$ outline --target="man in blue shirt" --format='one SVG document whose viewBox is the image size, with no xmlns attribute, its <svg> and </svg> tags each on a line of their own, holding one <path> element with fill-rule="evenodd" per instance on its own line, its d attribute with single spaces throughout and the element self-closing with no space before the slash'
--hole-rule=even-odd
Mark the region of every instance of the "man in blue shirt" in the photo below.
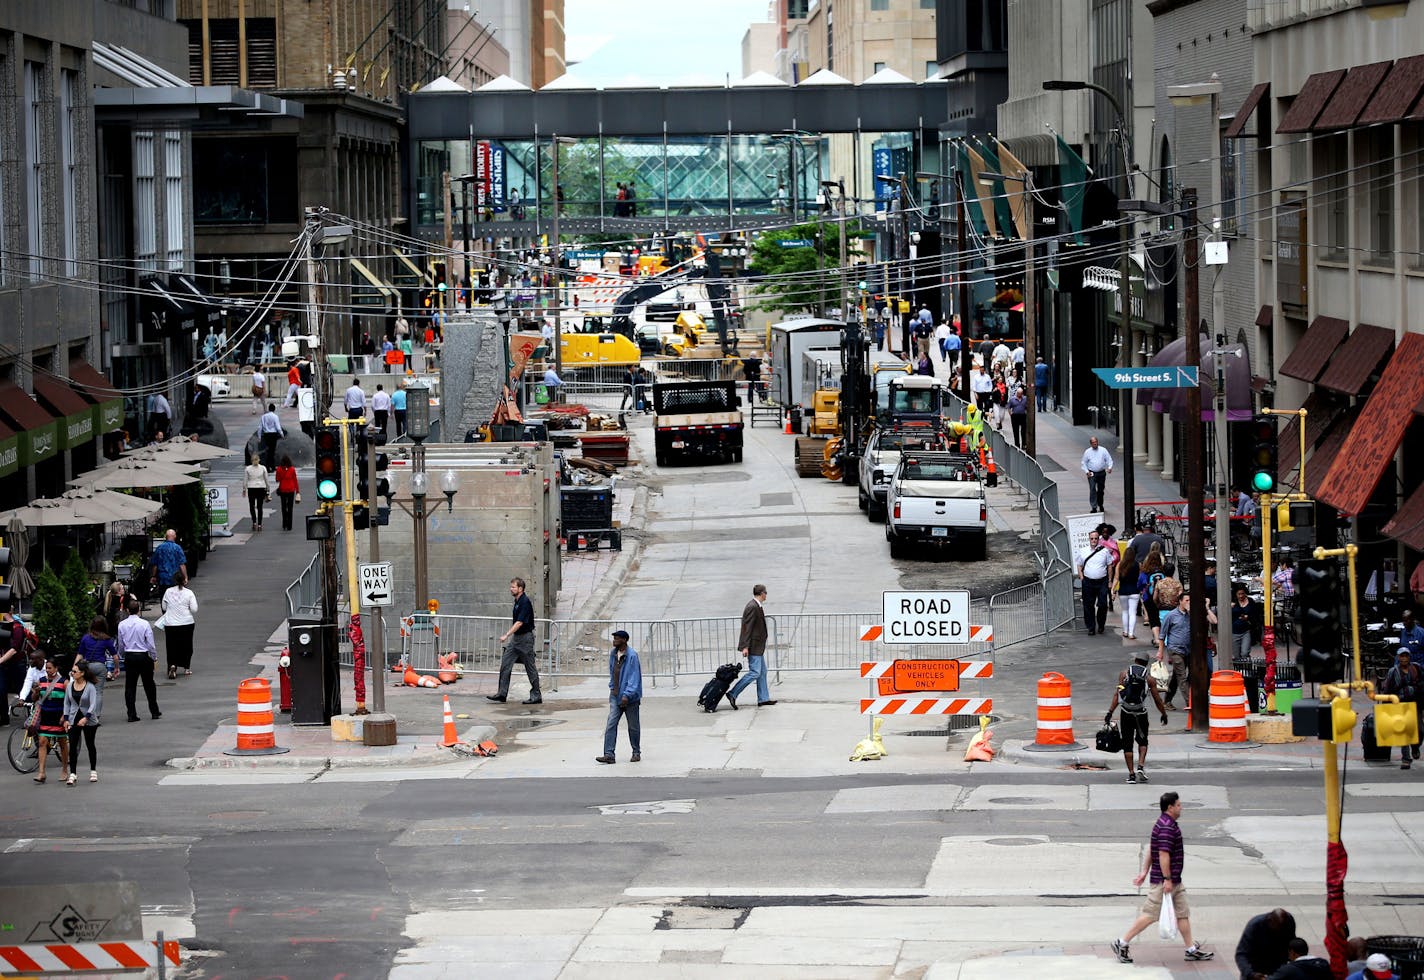
<svg viewBox="0 0 1424 980">
<path fill-rule="evenodd" d="M 396 436 L 402 436 L 406 430 L 406 392 L 403 382 L 391 395 L 391 410 L 395 420 Z"/>
<path fill-rule="evenodd" d="M 151 560 L 152 573 L 151 584 L 163 591 L 173 584 L 174 575 L 180 570 L 186 575 L 186 556 L 184 550 L 176 541 L 176 530 L 168 529 L 165 534 L 165 540 L 155 548 Z"/>
<path fill-rule="evenodd" d="M 1034 384 L 1036 396 L 1037 411 L 1047 411 L 1047 396 L 1050 383 L 1050 377 L 1051 369 L 1041 356 L 1036 358 L 1036 362 L 1034 366 Z"/>
<path fill-rule="evenodd" d="M 1412 610 L 1405 610 L 1402 615 L 1402 626 L 1399 641 L 1399 645 L 1409 650 L 1411 662 L 1424 669 L 1424 628 L 1417 624 Z"/>
<path fill-rule="evenodd" d="M 620 628 L 612 633 L 613 645 L 609 658 L 610 684 L 609 712 L 605 728 L 603 754 L 595 759 L 602 764 L 614 764 L 619 720 L 626 715 L 629 739 L 632 751 L 631 762 L 641 761 L 639 708 L 642 696 L 641 666 L 637 653 L 628 644 L 629 634 Z"/>
</svg>

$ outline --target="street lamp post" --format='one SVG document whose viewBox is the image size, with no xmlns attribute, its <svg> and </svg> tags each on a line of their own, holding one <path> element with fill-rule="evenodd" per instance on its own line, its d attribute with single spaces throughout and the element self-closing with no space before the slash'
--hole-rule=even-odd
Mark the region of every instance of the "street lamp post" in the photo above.
<svg viewBox="0 0 1424 980">
<path fill-rule="evenodd" d="M 1216 485 L 1215 522 L 1217 570 L 1217 607 L 1220 613 L 1217 629 L 1218 649 L 1231 649 L 1232 635 L 1229 617 L 1225 615 L 1233 600 L 1230 570 L 1230 519 L 1232 510 L 1228 497 L 1229 428 L 1226 415 L 1225 364 L 1226 351 L 1224 295 L 1221 289 L 1221 277 L 1219 268 L 1212 282 L 1213 332 L 1215 337 L 1216 385 L 1214 404 L 1215 465 Z M 1208 82 L 1167 87 L 1167 96 L 1175 108 L 1209 105 L 1210 125 L 1214 130 L 1220 117 L 1219 106 L 1222 84 L 1214 72 Z M 1221 157 L 1219 148 L 1210 155 L 1214 202 L 1211 215 L 1213 232 L 1219 235 L 1221 227 Z M 1215 263 L 1208 254 L 1208 265 L 1224 265 L 1224 260 Z M 1187 327 L 1195 334 L 1198 325 L 1190 322 Z M 1264 522 L 1269 516 L 1262 512 L 1257 518 Z"/>
<path fill-rule="evenodd" d="M 552 162 L 553 198 L 554 203 L 552 219 L 554 282 L 554 353 L 556 374 L 562 375 L 562 322 L 561 318 L 562 296 L 562 264 L 560 234 L 559 228 L 560 210 L 559 174 L 560 146 L 577 142 L 572 138 L 561 138 L 556 134 L 551 137 Z"/>
<path fill-rule="evenodd" d="M 415 590 L 416 612 L 424 613 L 428 602 L 426 516 L 426 501 L 428 482 L 425 466 L 425 453 L 424 440 L 430 436 L 429 388 L 421 381 L 407 387 L 407 433 L 414 443 L 410 489 L 412 499 L 413 537 L 413 556 L 415 568 Z"/>
<path fill-rule="evenodd" d="M 462 225 L 462 249 L 466 288 L 465 293 L 465 307 L 467 311 L 472 308 L 473 284 L 473 276 L 471 267 L 470 244 L 471 229 L 470 212 L 470 190 L 471 184 L 476 178 L 474 174 L 464 174 L 455 178 L 461 183 L 463 192 Z"/>
<path fill-rule="evenodd" d="M 1085 80 L 1044 80 L 1041 87 L 1046 91 L 1091 91 L 1103 97 L 1111 107 L 1117 124 L 1123 163 L 1121 199 L 1133 197 L 1131 134 L 1121 105 L 1113 92 L 1099 85 Z M 1135 446 L 1133 393 L 1131 389 L 1124 389 L 1120 401 L 1125 527 L 1130 530 L 1135 525 Z M 1126 222 L 1120 222 L 1119 295 L 1123 329 L 1117 358 L 1119 367 L 1128 367 L 1131 355 L 1132 317 L 1129 266 L 1130 257 L 1131 229 Z"/>
</svg>

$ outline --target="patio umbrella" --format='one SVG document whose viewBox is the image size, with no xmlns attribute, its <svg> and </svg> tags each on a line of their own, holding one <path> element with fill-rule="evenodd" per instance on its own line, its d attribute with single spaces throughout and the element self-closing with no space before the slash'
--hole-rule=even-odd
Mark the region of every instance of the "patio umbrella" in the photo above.
<svg viewBox="0 0 1424 980">
<path fill-rule="evenodd" d="M 11 552 L 11 561 L 9 575 L 11 590 L 15 599 L 23 599 L 33 594 L 35 583 L 25 567 L 29 553 L 28 533 L 24 521 L 17 516 L 12 516 L 6 526 L 5 541 Z"/>
<path fill-rule="evenodd" d="M 104 489 L 79 488 L 64 492 L 57 500 L 73 502 L 77 510 L 86 513 L 108 513 L 112 521 L 138 520 L 151 516 L 163 508 L 159 501 Z"/>
<path fill-rule="evenodd" d="M 80 475 L 71 485 L 92 489 L 141 489 L 162 488 L 198 482 L 199 478 L 191 473 L 197 465 L 153 460 L 134 460 L 126 459 Z"/>
<path fill-rule="evenodd" d="M 31 501 L 28 505 L 6 512 L 0 516 L 12 521 L 18 519 L 29 527 L 64 527 L 103 524 L 116 520 L 109 511 L 101 507 L 96 507 L 86 501 L 58 498 L 42 498 Z"/>
<path fill-rule="evenodd" d="M 1227 415 L 1229 421 L 1249 420 L 1252 416 L 1251 370 L 1248 352 L 1243 344 L 1226 344 L 1222 349 L 1225 367 Z M 1216 346 L 1204 333 L 1200 338 L 1201 359 L 1200 380 L 1203 421 L 1209 422 L 1214 419 L 1216 364 Z M 1136 404 L 1147 406 L 1160 413 L 1170 413 L 1174 422 L 1185 422 L 1187 389 L 1140 389 Z M 1184 366 L 1186 359 L 1186 337 L 1170 342 L 1150 360 L 1149 366 L 1158 367 Z"/>
<path fill-rule="evenodd" d="M 163 462 L 192 463 L 230 456 L 238 454 L 236 450 L 225 449 L 194 441 L 182 440 L 172 440 L 157 445 L 142 447 L 124 454 L 124 459 L 147 460 L 157 460 Z"/>
</svg>

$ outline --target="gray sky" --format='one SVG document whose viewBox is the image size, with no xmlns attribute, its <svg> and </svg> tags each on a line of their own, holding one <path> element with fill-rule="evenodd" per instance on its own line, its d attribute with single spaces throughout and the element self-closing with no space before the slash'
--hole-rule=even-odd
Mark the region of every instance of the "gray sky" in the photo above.
<svg viewBox="0 0 1424 980">
<path fill-rule="evenodd" d="M 639 0 L 565 0 L 566 53 L 570 59 L 583 58 L 570 72 L 600 87 L 634 78 L 660 85 L 691 82 L 720 85 L 729 73 L 734 81 L 741 77 L 741 40 L 750 22 L 767 20 L 768 0 L 677 0 L 660 4 Z"/>
</svg>

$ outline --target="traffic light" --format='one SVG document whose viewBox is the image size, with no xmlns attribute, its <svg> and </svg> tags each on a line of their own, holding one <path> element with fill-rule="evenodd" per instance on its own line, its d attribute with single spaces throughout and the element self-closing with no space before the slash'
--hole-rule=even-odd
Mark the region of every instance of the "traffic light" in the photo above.
<svg viewBox="0 0 1424 980">
<path fill-rule="evenodd" d="M 314 437 L 316 491 L 319 502 L 330 502 L 339 501 L 342 493 L 342 474 L 344 461 L 342 451 L 340 426 L 336 425 L 322 424 L 317 426 Z"/>
<path fill-rule="evenodd" d="M 1278 437 L 1276 416 L 1260 414 L 1253 417 L 1251 430 L 1253 446 L 1251 460 L 1252 471 L 1250 480 L 1251 490 L 1262 493 L 1273 493 L 1277 490 L 1278 476 Z"/>
<path fill-rule="evenodd" d="M 1331 703 L 1331 741 L 1338 743 L 1349 743 L 1352 739 L 1354 726 L 1357 720 L 1357 716 L 1348 697 L 1341 696 L 1333 699 Z"/>
<path fill-rule="evenodd" d="M 1342 611 L 1343 578 L 1338 562 L 1332 559 L 1300 561 L 1294 578 L 1299 606 L 1298 618 L 1301 630 L 1301 646 L 1296 658 L 1304 680 L 1312 682 L 1329 682 L 1343 679 L 1345 659 L 1341 651 L 1344 629 Z"/>
</svg>

